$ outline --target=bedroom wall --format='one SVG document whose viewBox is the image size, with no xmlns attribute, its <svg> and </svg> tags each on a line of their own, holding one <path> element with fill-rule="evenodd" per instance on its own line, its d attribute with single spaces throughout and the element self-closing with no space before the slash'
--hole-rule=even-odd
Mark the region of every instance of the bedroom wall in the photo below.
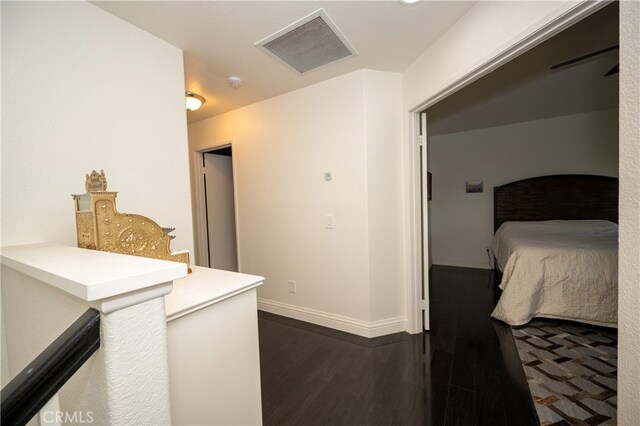
<svg viewBox="0 0 640 426">
<path fill-rule="evenodd" d="M 182 54 L 180 50 L 86 2 L 2 2 L 2 245 L 9 245 L 39 242 L 54 242 L 69 245 L 76 245 L 74 209 L 70 194 L 84 192 L 84 178 L 92 169 L 105 170 L 110 190 L 117 191 L 119 211 L 144 214 L 165 226 L 176 227 L 172 249 L 193 248 Z"/>
<path fill-rule="evenodd" d="M 232 142 L 236 177 L 240 261 L 242 272 L 266 276 L 266 283 L 259 290 L 259 305 L 262 309 L 365 335 L 380 325 L 379 320 L 391 320 L 393 330 L 404 330 L 401 253 L 388 253 L 387 249 L 401 246 L 399 229 L 401 225 L 398 197 L 401 192 L 397 149 L 401 136 L 401 83 L 400 74 L 361 70 L 189 125 L 190 148 L 196 150 Z M 325 229 L 325 215 L 334 215 L 334 229 Z M 288 280 L 296 281 L 297 293 L 288 292 Z M 324 172 L 332 172 L 333 180 L 325 181 Z M 387 253 L 389 261 L 379 261 Z"/>
<path fill-rule="evenodd" d="M 431 202 L 431 235 L 433 264 L 481 268 L 489 268 L 485 247 L 490 246 L 493 234 L 493 187 L 516 180 L 548 174 L 591 174 L 613 176 L 618 176 L 618 109 L 613 109 L 572 115 L 430 137 L 429 142 L 431 171 L 433 175 L 433 198 Z M 484 193 L 465 193 L 465 180 L 484 180 Z"/>
<path fill-rule="evenodd" d="M 620 171 L 620 177 L 619 302 L 618 417 L 618 424 L 623 425 L 640 425 L 640 384 L 637 378 L 640 377 L 640 311 L 637 306 L 640 299 L 640 287 L 638 279 L 640 275 L 640 83 L 638 77 L 640 73 L 640 3 L 634 1 L 620 2 Z"/>
</svg>

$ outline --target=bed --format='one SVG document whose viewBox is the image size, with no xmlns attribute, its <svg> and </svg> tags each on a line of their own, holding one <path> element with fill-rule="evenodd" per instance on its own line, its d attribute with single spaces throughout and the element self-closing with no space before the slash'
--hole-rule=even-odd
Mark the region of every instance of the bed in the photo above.
<svg viewBox="0 0 640 426">
<path fill-rule="evenodd" d="M 525 179 L 494 188 L 494 232 L 493 248 L 495 267 L 502 273 L 500 287 L 503 291 L 491 316 L 514 326 L 523 325 L 535 317 L 557 318 L 610 327 L 617 327 L 617 234 L 618 178 L 587 175 L 555 175 Z"/>
</svg>

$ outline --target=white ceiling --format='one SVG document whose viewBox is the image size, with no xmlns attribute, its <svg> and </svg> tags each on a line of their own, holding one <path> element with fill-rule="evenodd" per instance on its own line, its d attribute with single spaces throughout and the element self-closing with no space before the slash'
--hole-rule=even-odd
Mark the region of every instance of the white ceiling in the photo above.
<svg viewBox="0 0 640 426">
<path fill-rule="evenodd" d="M 205 96 L 206 102 L 200 110 L 188 113 L 188 122 L 194 122 L 359 69 L 364 68 L 387 71 L 402 72 L 443 33 L 473 6 L 476 1 L 424 1 L 412 6 L 405 6 L 394 0 L 377 1 L 262 1 L 92 1 L 96 6 L 184 50 L 186 90 Z M 276 61 L 253 45 L 257 42 L 322 7 L 360 55 L 301 75 Z M 242 77 L 243 85 L 238 89 L 231 88 L 227 80 L 230 75 Z"/>
<path fill-rule="evenodd" d="M 549 68 L 553 65 L 618 44 L 618 24 L 619 4 L 614 2 L 588 17 L 449 97 L 427 110 L 429 121 L 428 134 L 432 136 L 560 116 L 614 108 L 618 107 L 618 75 L 603 77 L 618 61 L 618 49 L 554 71 Z"/>
</svg>

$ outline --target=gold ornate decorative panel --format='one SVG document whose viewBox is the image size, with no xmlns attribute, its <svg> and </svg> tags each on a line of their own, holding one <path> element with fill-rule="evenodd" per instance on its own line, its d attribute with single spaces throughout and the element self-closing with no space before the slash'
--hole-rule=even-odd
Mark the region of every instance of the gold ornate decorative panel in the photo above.
<svg viewBox="0 0 640 426">
<path fill-rule="evenodd" d="M 189 265 L 189 251 L 171 252 L 170 245 L 171 236 L 160 226 L 154 221 L 142 215 L 123 213 L 117 212 L 115 199 L 118 193 L 106 191 L 106 178 L 103 171 L 99 174 L 95 171 L 86 176 L 88 193 L 71 196 L 75 199 L 78 247 L 165 260 L 181 262 Z"/>
</svg>

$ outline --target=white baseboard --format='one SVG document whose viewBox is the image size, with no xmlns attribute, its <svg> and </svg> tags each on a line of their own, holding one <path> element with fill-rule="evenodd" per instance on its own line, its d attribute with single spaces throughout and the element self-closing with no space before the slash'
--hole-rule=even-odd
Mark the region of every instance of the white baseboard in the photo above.
<svg viewBox="0 0 640 426">
<path fill-rule="evenodd" d="M 364 337 L 371 338 L 406 331 L 407 324 L 405 318 L 399 317 L 376 321 L 368 322 L 356 319 L 307 308 L 266 299 L 258 298 L 258 309 L 267 312 L 326 327 L 346 332 Z"/>
</svg>

